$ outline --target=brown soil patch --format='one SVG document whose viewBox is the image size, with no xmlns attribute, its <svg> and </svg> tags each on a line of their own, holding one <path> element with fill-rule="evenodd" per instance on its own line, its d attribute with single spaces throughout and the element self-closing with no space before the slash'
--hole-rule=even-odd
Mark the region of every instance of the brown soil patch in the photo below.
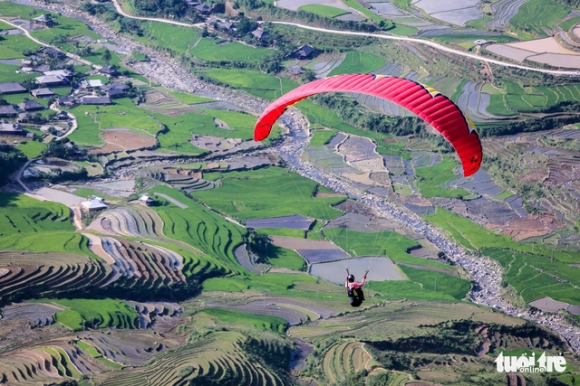
<svg viewBox="0 0 580 386">
<path fill-rule="evenodd" d="M 130 150 L 136 150 L 155 146 L 157 142 L 154 137 L 131 132 L 127 129 L 113 129 L 109 130 L 106 130 L 101 133 L 106 142 L 106 146 L 89 151 L 92 154 L 105 154 Z"/>
<path fill-rule="evenodd" d="M 543 236 L 552 232 L 556 228 L 560 228 L 564 226 L 564 224 L 558 220 L 552 215 L 531 215 L 525 218 L 509 222 L 503 226 L 500 233 L 510 236 L 516 241 L 520 241 L 532 237 Z"/>
<path fill-rule="evenodd" d="M 1 277 L 10 273 L 11 271 L 8 269 L 4 268 L 0 268 L 0 277 Z"/>
<path fill-rule="evenodd" d="M 384 141 L 384 142 L 389 144 L 398 143 L 398 139 L 396 138 L 386 138 L 382 140 Z"/>
<path fill-rule="evenodd" d="M 540 182 L 544 181 L 547 177 L 546 172 L 537 171 L 533 172 L 526 175 L 521 175 L 517 178 L 524 182 L 530 182 L 534 181 L 536 182 Z"/>
<path fill-rule="evenodd" d="M 336 193 L 325 193 L 327 192 L 321 193 L 322 192 L 317 192 L 316 197 L 318 198 L 322 198 L 339 197 L 344 197 L 344 194 Z"/>
</svg>

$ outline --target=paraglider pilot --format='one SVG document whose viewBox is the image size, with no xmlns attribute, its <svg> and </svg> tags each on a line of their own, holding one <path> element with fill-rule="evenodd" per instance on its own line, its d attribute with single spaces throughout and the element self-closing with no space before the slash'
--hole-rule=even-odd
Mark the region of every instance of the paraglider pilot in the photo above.
<svg viewBox="0 0 580 386">
<path fill-rule="evenodd" d="M 365 273 L 362 282 L 355 282 L 355 277 L 351 274 L 347 268 L 347 277 L 345 283 L 345 287 L 347 290 L 347 295 L 349 299 L 350 305 L 353 307 L 359 307 L 365 299 L 364 294 L 362 288 L 365 283 L 368 270 Z"/>
</svg>

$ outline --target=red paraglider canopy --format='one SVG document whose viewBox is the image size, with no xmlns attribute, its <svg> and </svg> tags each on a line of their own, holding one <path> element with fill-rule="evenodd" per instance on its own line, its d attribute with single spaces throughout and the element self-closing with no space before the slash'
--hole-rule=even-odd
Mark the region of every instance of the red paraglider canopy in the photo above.
<svg viewBox="0 0 580 386">
<path fill-rule="evenodd" d="M 410 80 L 388 76 L 380 76 L 369 74 L 347 74 L 314 81 L 303 85 L 289 92 L 270 104 L 260 116 L 255 126 L 254 139 L 260 141 L 268 137 L 274 124 L 289 106 L 315 94 L 330 92 L 349 92 L 366 94 L 382 98 L 394 102 L 419 116 L 444 136 L 456 150 L 463 165 L 464 176 L 469 176 L 477 172 L 480 167 L 482 159 L 482 149 L 481 142 L 473 124 L 450 99 L 428 86 Z"/>
</svg>

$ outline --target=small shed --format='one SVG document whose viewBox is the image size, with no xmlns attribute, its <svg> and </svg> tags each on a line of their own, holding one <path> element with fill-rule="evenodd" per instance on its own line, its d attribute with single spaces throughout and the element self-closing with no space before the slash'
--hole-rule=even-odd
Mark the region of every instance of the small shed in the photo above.
<svg viewBox="0 0 580 386">
<path fill-rule="evenodd" d="M 102 198 L 94 196 L 90 199 L 91 200 L 81 202 L 82 206 L 90 211 L 96 211 L 104 209 L 108 208 L 107 207 Z"/>
<path fill-rule="evenodd" d="M 147 206 L 151 206 L 156 204 L 156 200 L 146 195 L 142 195 L 139 199 L 139 202 L 146 205 Z"/>
<path fill-rule="evenodd" d="M 30 100 L 21 103 L 18 105 L 20 109 L 27 112 L 31 111 L 35 111 L 42 110 L 46 107 L 35 101 Z"/>
</svg>

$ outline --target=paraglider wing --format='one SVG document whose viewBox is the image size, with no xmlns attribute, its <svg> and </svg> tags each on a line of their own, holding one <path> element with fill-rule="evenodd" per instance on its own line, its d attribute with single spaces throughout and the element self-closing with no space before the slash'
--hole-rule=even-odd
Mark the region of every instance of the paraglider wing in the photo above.
<svg viewBox="0 0 580 386">
<path fill-rule="evenodd" d="M 314 81 L 303 85 L 289 92 L 270 104 L 260 116 L 255 126 L 254 139 L 260 141 L 267 138 L 275 122 L 284 112 L 288 107 L 310 96 L 321 93 L 334 92 L 349 92 L 366 94 L 386 99 L 403 107 L 420 117 L 443 135 L 456 150 L 463 165 L 464 176 L 469 176 L 477 172 L 482 160 L 482 146 L 478 135 L 472 123 L 451 100 L 428 86 L 410 80 L 388 76 L 380 76 L 369 74 L 347 74 Z"/>
</svg>

